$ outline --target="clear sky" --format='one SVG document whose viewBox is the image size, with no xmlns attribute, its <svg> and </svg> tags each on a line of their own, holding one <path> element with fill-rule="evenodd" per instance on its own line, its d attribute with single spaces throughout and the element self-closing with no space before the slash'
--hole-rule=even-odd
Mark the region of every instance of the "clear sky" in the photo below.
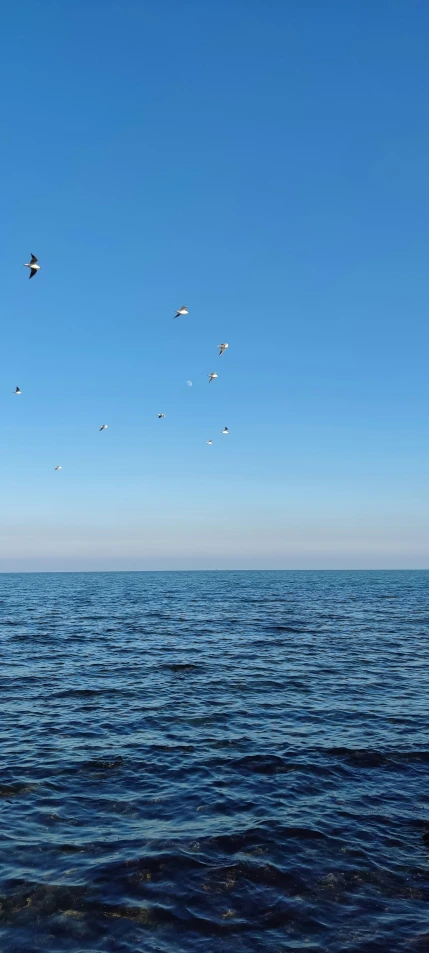
<svg viewBox="0 0 429 953">
<path fill-rule="evenodd" d="M 33 0 L 32 5 L 3 4 L 1 33 L 2 333 L 0 353 L 0 459 L 0 570 L 67 569 L 429 567 L 428 345 L 429 179 L 429 5 L 422 0 L 108 0 Z M 42 270 L 31 282 L 22 264 L 36 253 Z M 173 321 L 174 311 L 185 303 L 189 316 Z M 227 340 L 230 350 L 220 358 L 215 345 Z"/>
</svg>

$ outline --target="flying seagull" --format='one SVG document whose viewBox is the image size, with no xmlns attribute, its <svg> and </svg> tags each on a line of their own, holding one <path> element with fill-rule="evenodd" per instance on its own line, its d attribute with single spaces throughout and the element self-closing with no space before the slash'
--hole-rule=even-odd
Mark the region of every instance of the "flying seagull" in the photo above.
<svg viewBox="0 0 429 953">
<path fill-rule="evenodd" d="M 166 418 L 164 417 L 167 416 L 163 413 L 160 413 L 158 414 L 157 415 L 158 419 Z"/>
<path fill-rule="evenodd" d="M 31 257 L 30 263 L 27 263 L 23 266 L 31 268 L 30 269 L 30 273 L 29 277 L 30 279 L 36 274 L 39 269 L 40 271 L 40 265 L 37 263 L 38 261 L 37 257 L 32 254 Z"/>
<path fill-rule="evenodd" d="M 219 350 L 219 356 L 221 356 L 229 346 L 229 344 L 227 343 L 223 343 L 219 345 L 218 344 Z"/>
<path fill-rule="evenodd" d="M 60 465 L 56 466 L 55 466 L 54 470 L 57 471 L 62 470 L 62 466 Z"/>
<path fill-rule="evenodd" d="M 209 382 L 211 382 L 218 377 L 217 373 L 213 372 L 208 375 L 209 377 Z"/>
<path fill-rule="evenodd" d="M 22 392 L 21 391 L 19 387 L 17 386 L 14 392 L 15 395 L 21 395 Z"/>
<path fill-rule="evenodd" d="M 177 310 L 175 315 L 174 318 L 178 318 L 180 316 L 184 316 L 188 314 L 189 313 L 187 308 L 186 306 L 182 306 L 179 310 Z"/>
<path fill-rule="evenodd" d="M 212 440 L 209 440 L 205 442 L 209 445 L 212 445 Z"/>
<path fill-rule="evenodd" d="M 220 433 L 224 434 L 228 434 L 229 432 L 228 427 L 225 426 L 222 432 Z"/>
<path fill-rule="evenodd" d="M 106 424 L 104 424 L 100 426 L 99 431 L 102 431 L 108 428 L 108 425 Z"/>
</svg>

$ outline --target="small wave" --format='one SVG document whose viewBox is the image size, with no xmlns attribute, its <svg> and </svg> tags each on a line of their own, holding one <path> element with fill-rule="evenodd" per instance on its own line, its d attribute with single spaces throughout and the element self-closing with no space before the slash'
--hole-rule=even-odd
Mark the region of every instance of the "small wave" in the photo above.
<svg viewBox="0 0 429 953">
<path fill-rule="evenodd" d="M 230 764 L 237 770 L 248 771 L 259 774 L 270 774 L 285 773 L 291 770 L 294 770 L 294 766 L 291 767 L 282 757 L 274 755 L 257 755 L 253 756 L 245 756 L 242 758 L 234 761 Z"/>
<path fill-rule="evenodd" d="M 72 844 L 61 844 L 58 846 L 58 850 L 63 853 L 75 853 L 84 852 L 86 849 L 86 847 Z"/>
<path fill-rule="evenodd" d="M 344 748 L 340 748 L 319 749 L 320 752 L 336 757 L 349 763 L 356 767 L 369 768 L 375 768 L 387 765 L 401 767 L 406 763 L 418 763 L 429 764 L 429 751 L 425 750 L 417 751 L 408 751 L 395 750 L 384 752 L 374 749 L 360 749 Z"/>
<path fill-rule="evenodd" d="M 98 914 L 103 917 L 133 920 L 143 925 L 169 923 L 177 919 L 169 909 L 158 904 L 152 907 L 145 904 L 138 905 L 115 904 L 99 901 L 89 898 L 85 886 L 48 884 L 44 885 L 22 882 L 17 884 L 13 894 L 0 896 L 0 908 L 3 921 L 14 921 L 18 915 L 22 921 L 31 921 L 59 915 L 74 917 L 91 917 Z"/>
<path fill-rule="evenodd" d="M 176 673 L 184 672 L 189 671 L 195 670 L 199 667 L 194 663 L 175 663 L 167 664 L 169 663 L 162 665 L 162 668 L 170 670 Z"/>
<path fill-rule="evenodd" d="M 124 760 L 122 756 L 118 756 L 113 759 L 96 759 L 90 760 L 81 764 L 81 770 L 96 771 L 105 771 L 114 770 L 122 765 Z"/>
<path fill-rule="evenodd" d="M 0 798 L 7 798 L 16 797 L 22 794 L 28 793 L 34 789 L 35 785 L 27 783 L 17 783 L 9 785 L 0 784 Z"/>
<path fill-rule="evenodd" d="M 263 629 L 264 631 L 284 633 L 297 634 L 317 634 L 317 630 L 311 629 L 305 626 L 297 626 L 282 624 L 275 623 L 272 623 L 261 626 L 258 626 L 258 629 Z"/>
<path fill-rule="evenodd" d="M 52 692 L 51 697 L 59 698 L 64 697 L 77 698 L 81 697 L 104 696 L 110 695 L 125 694 L 126 690 L 122 688 L 105 686 L 105 687 L 90 689 L 83 689 L 71 688 Z"/>
</svg>

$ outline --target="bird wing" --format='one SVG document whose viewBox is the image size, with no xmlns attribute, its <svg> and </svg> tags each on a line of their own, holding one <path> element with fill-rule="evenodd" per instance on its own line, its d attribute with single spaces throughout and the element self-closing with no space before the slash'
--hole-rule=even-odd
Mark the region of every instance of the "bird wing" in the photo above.
<svg viewBox="0 0 429 953">
<path fill-rule="evenodd" d="M 37 269 L 33 268 L 30 268 L 30 273 L 29 278 L 31 279 L 36 273 L 37 275 Z"/>
<path fill-rule="evenodd" d="M 38 261 L 37 257 L 32 254 L 31 255 L 31 262 L 29 263 L 37 263 Z"/>
</svg>

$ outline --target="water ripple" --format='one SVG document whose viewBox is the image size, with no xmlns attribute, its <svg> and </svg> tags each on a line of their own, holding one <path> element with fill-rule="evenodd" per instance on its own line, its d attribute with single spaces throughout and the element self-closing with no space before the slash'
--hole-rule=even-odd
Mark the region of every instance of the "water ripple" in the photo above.
<svg viewBox="0 0 429 953">
<path fill-rule="evenodd" d="M 429 574 L 425 572 L 290 572 L 198 573 L 0 575 L 0 636 L 2 648 L 0 925 L 1 947 L 11 953 L 183 953 L 236 953 L 306 951 L 317 953 L 366 953 L 428 950 L 429 834 L 427 703 Z"/>
</svg>

